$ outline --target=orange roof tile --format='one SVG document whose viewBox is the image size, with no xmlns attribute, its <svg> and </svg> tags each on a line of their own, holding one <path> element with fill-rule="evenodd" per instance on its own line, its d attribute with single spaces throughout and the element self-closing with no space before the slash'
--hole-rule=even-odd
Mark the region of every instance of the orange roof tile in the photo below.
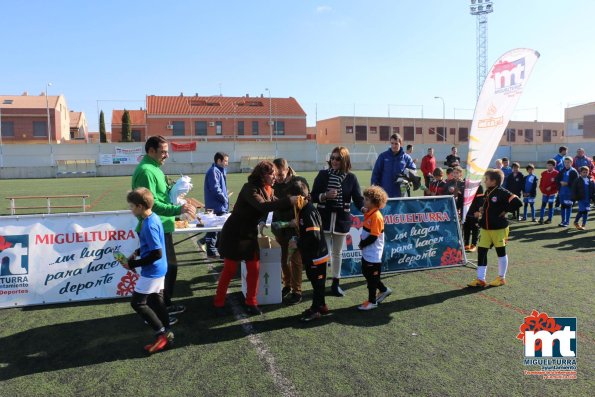
<svg viewBox="0 0 595 397">
<path fill-rule="evenodd" d="M 69 113 L 70 117 L 70 127 L 73 128 L 79 127 L 79 122 L 80 124 L 82 112 L 76 112 L 72 111 Z"/>
<path fill-rule="evenodd" d="M 278 116 L 301 116 L 305 118 L 306 114 L 295 98 L 281 98 L 255 97 L 233 97 L 211 96 L 207 97 L 197 96 L 157 96 L 151 95 L 146 97 L 147 111 L 147 115 L 264 115 L 268 116 L 271 113 Z M 272 113 L 270 110 L 270 104 L 272 107 Z"/>
<path fill-rule="evenodd" d="M 130 117 L 131 121 L 131 125 L 146 125 L 146 117 L 145 119 L 146 112 L 143 110 L 128 110 Z M 122 117 L 124 113 L 124 110 L 112 110 L 112 118 L 111 125 L 122 125 Z"/>
<path fill-rule="evenodd" d="M 0 95 L 0 104 L 3 108 L 24 109 L 32 109 L 41 108 L 46 109 L 46 99 L 45 95 Z M 48 102 L 47 106 L 53 109 L 56 108 L 60 96 L 54 96 L 48 95 Z M 6 100 L 12 101 L 12 104 L 2 104 Z"/>
</svg>

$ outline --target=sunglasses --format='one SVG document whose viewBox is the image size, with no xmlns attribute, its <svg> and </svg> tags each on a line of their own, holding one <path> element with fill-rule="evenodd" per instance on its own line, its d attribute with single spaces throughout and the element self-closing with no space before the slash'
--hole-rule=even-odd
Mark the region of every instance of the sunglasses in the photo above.
<svg viewBox="0 0 595 397">
<path fill-rule="evenodd" d="M 331 156 L 330 159 L 331 160 L 341 161 L 342 159 L 342 157 L 340 156 Z"/>
</svg>

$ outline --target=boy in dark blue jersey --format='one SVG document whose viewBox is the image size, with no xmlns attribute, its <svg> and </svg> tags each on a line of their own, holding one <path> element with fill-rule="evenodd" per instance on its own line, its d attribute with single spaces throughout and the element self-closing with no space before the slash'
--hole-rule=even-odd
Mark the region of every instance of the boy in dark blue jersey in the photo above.
<svg viewBox="0 0 595 397">
<path fill-rule="evenodd" d="M 152 343 L 145 346 L 145 350 L 150 353 L 154 353 L 164 349 L 169 344 L 173 342 L 173 334 L 169 329 L 169 317 L 163 295 L 165 276 L 167 269 L 166 247 L 163 227 L 160 218 L 151 209 L 154 203 L 153 194 L 146 188 L 138 188 L 127 194 L 127 200 L 132 213 L 137 217 L 142 219 L 139 233 L 140 247 L 127 260 L 120 257 L 119 261 L 125 269 L 135 271 L 135 267 L 141 267 L 140 276 L 136 283 L 131 303 L 132 307 L 155 332 L 156 340 Z M 134 259 L 139 255 L 141 259 Z"/>
<path fill-rule="evenodd" d="M 519 197 L 521 197 L 523 188 L 524 175 L 520 171 L 520 165 L 517 161 L 512 164 L 512 172 L 505 179 L 503 183 L 504 188 Z M 519 210 L 512 211 L 512 215 L 511 219 L 518 221 L 522 220 Z"/>
<path fill-rule="evenodd" d="M 573 157 L 566 156 L 563 161 L 563 166 L 556 177 L 556 181 L 558 185 L 558 198 L 561 208 L 561 216 L 562 220 L 559 226 L 562 227 L 568 227 L 572 213 L 572 208 L 574 204 L 571 191 L 573 183 L 579 176 L 577 171 L 572 166 Z"/>
<path fill-rule="evenodd" d="M 522 201 L 514 194 L 502 187 L 503 173 L 499 170 L 488 170 L 485 174 L 485 182 L 486 188 L 483 205 L 475 215 L 480 219 L 479 223 L 482 230 L 480 236 L 478 247 L 478 256 L 477 279 L 467 285 L 470 287 L 485 287 L 488 285 L 494 287 L 501 286 L 506 284 L 505 278 L 508 265 L 508 258 L 506 252 L 506 244 L 509 232 L 508 221 L 506 217 L 507 212 L 517 211 L 522 205 Z M 486 283 L 487 263 L 487 253 L 493 245 L 496 250 L 498 258 L 498 266 L 499 274 L 497 278 L 488 284 Z"/>
<path fill-rule="evenodd" d="M 528 174 L 524 177 L 523 184 L 523 191 L 522 189 L 523 196 L 524 208 L 524 212 L 522 220 L 525 221 L 527 220 L 527 215 L 528 209 L 530 206 L 532 221 L 534 222 L 536 221 L 535 214 L 535 202 L 537 187 L 538 178 L 534 174 L 535 168 L 533 164 L 528 164 L 526 168 Z"/>
<path fill-rule="evenodd" d="M 595 201 L 595 182 L 590 177 L 590 169 L 586 166 L 582 166 L 580 169 L 580 176 L 574 182 L 572 186 L 572 195 L 574 200 L 578 202 L 578 211 L 574 223 L 575 228 L 579 230 L 585 230 L 588 214 L 590 207 L 591 201 Z M 582 219 L 582 225 L 578 223 Z"/>
</svg>

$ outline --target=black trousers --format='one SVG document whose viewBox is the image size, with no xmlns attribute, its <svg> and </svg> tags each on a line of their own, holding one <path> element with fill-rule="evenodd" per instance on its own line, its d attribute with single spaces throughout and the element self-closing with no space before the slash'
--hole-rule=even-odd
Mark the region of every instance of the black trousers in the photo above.
<svg viewBox="0 0 595 397">
<path fill-rule="evenodd" d="M 368 301 L 371 303 L 376 303 L 376 291 L 384 292 L 387 290 L 386 286 L 382 283 L 380 279 L 381 275 L 381 262 L 376 263 L 368 262 L 362 256 L 362 272 L 367 282 L 368 294 L 369 292 Z"/>
<path fill-rule="evenodd" d="M 315 311 L 319 311 L 321 307 L 326 306 L 325 299 L 325 290 L 326 274 L 327 262 L 316 265 L 311 262 L 312 261 L 308 261 L 303 264 L 305 268 L 308 279 L 311 283 L 313 290 L 313 298 L 311 308 L 311 310 Z"/>
<path fill-rule="evenodd" d="M 164 304 L 163 290 L 159 293 L 145 294 L 134 292 L 132 296 L 131 306 L 148 324 L 155 332 L 161 331 L 163 327 L 168 328 L 169 326 L 169 317 L 165 303 Z"/>
<path fill-rule="evenodd" d="M 167 262 L 167 272 L 165 276 L 164 297 L 164 301 L 166 306 L 172 306 L 172 299 L 174 292 L 175 283 L 177 279 L 178 268 L 177 263 L 177 259 L 173 243 L 173 237 L 172 233 L 164 233 L 165 239 Z"/>
<path fill-rule="evenodd" d="M 477 245 L 479 233 L 479 226 L 475 218 L 471 219 L 467 218 L 463 225 L 464 239 L 464 245 L 469 245 L 470 240 L 472 245 Z"/>
</svg>

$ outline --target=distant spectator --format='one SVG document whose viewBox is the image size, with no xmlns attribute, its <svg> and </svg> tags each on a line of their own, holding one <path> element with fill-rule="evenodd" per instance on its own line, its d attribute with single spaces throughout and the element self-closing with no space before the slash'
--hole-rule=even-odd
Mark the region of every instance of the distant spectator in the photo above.
<svg viewBox="0 0 595 397">
<path fill-rule="evenodd" d="M 561 171 L 564 167 L 563 160 L 564 162 L 564 157 L 566 157 L 568 149 L 566 146 L 560 146 L 559 149 L 559 153 L 553 157 L 556 162 L 556 170 Z"/>
<path fill-rule="evenodd" d="M 531 213 L 532 221 L 535 222 L 536 221 L 535 214 L 535 210 L 534 206 L 537 190 L 537 186 L 538 178 L 534 174 L 535 168 L 533 164 L 528 164 L 526 167 L 527 174 L 524 178 L 523 185 L 523 192 L 524 212 L 522 220 L 525 221 L 527 220 L 527 213 L 529 208 L 531 209 Z"/>
<path fill-rule="evenodd" d="M 214 156 L 214 162 L 205 174 L 204 187 L 205 208 L 212 210 L 215 215 L 220 216 L 229 212 L 229 202 L 226 177 L 228 162 L 228 156 L 226 153 L 218 152 Z M 220 234 L 216 232 L 210 232 L 205 235 L 203 243 L 206 245 L 206 253 L 209 258 L 215 258 L 219 259 L 219 253 L 217 249 L 217 240 Z"/>
<path fill-rule="evenodd" d="M 503 157 L 501 161 L 502 161 L 502 166 L 501 171 L 503 172 L 504 178 L 502 186 L 506 189 L 508 189 L 507 184 L 507 180 L 508 176 L 512 173 L 512 169 L 509 165 L 509 159 L 505 157 Z"/>
<path fill-rule="evenodd" d="M 515 161 L 512 165 L 512 172 L 506 179 L 506 189 L 518 197 L 522 195 L 524 176 L 520 170 L 520 164 Z M 513 220 L 522 220 L 519 215 L 520 215 L 519 209 L 512 211 Z"/>
<path fill-rule="evenodd" d="M 573 162 L 573 168 L 574 168 L 578 171 L 581 167 L 585 166 L 588 167 L 589 171 L 589 176 L 593 170 L 593 163 L 592 159 L 586 156 L 585 151 L 583 148 L 579 148 L 578 150 L 577 148 L 577 155 L 574 157 Z"/>
<path fill-rule="evenodd" d="M 406 147 L 406 152 L 412 159 L 413 163 L 417 164 L 418 159 L 417 158 L 413 158 L 413 145 L 409 144 Z"/>
<path fill-rule="evenodd" d="M 421 170 L 423 174 L 425 186 L 428 187 L 431 181 L 433 173 L 436 168 L 436 159 L 434 155 L 434 148 L 428 148 L 427 155 L 422 158 L 421 166 Z"/>
<path fill-rule="evenodd" d="M 579 176 L 578 172 L 572 166 L 573 159 L 569 156 L 566 156 L 563 161 L 563 167 L 556 177 L 559 189 L 558 198 L 561 208 L 561 223 L 557 226 L 564 227 L 568 227 L 572 213 L 572 209 L 574 202 L 572 199 L 571 188 L 574 182 Z"/>
<path fill-rule="evenodd" d="M 502 170 L 503 165 L 502 163 L 502 159 L 496 159 L 495 162 L 495 169 L 500 170 Z"/>
<path fill-rule="evenodd" d="M 444 165 L 448 167 L 452 167 L 459 166 L 460 164 L 460 158 L 457 154 L 458 150 L 457 151 L 457 147 L 453 146 L 451 149 L 451 154 L 449 154 L 446 158 L 446 162 L 445 160 Z"/>
<path fill-rule="evenodd" d="M 402 139 L 400 135 L 395 133 L 391 136 L 390 141 L 391 147 L 386 151 L 381 153 L 378 157 L 372 172 L 371 183 L 373 185 L 381 186 L 386 191 L 390 198 L 397 197 L 401 197 L 401 183 L 396 181 L 407 169 L 416 170 L 416 166 L 410 156 L 402 149 Z"/>
</svg>

